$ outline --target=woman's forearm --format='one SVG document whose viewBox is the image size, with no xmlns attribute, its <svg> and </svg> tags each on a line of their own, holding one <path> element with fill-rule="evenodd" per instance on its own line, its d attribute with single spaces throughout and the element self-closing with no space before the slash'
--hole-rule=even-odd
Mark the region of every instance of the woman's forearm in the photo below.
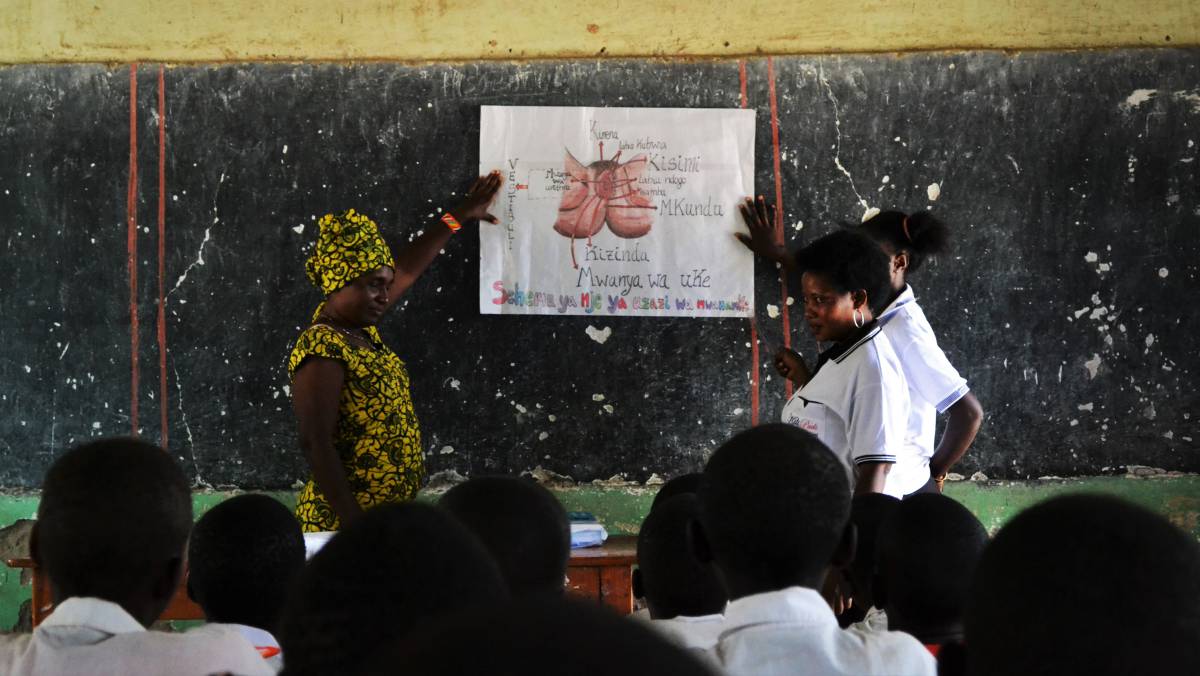
<svg viewBox="0 0 1200 676">
<path fill-rule="evenodd" d="M 871 493 L 882 493 L 886 482 L 886 477 L 892 467 L 892 463 L 863 463 L 856 466 L 856 481 L 853 495 L 859 495 Z"/>
<path fill-rule="evenodd" d="M 393 303 L 410 288 L 446 245 L 454 233 L 449 224 L 440 220 L 431 225 L 408 246 L 393 255 L 396 266 L 394 279 L 389 289 L 389 304 Z M 486 175 L 478 177 L 465 194 L 462 202 L 448 211 L 448 216 L 461 227 L 481 220 L 495 223 L 499 220 L 488 211 L 502 183 L 499 171 L 494 171 Z"/>
<path fill-rule="evenodd" d="M 439 221 L 432 224 L 410 244 L 392 255 L 396 264 L 395 276 L 389 291 L 390 301 L 394 302 L 409 289 L 430 265 L 449 241 L 454 232 L 449 227 Z"/>
<path fill-rule="evenodd" d="M 933 477 L 943 476 L 959 461 L 969 448 L 982 424 L 983 412 L 978 400 L 971 393 L 967 393 L 948 410 L 947 423 L 940 442 L 930 461 L 930 472 Z"/>
</svg>

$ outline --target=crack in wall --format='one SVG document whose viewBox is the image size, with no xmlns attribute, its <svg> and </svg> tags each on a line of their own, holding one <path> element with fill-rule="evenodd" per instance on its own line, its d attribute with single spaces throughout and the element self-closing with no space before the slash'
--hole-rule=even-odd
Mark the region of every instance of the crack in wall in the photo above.
<svg viewBox="0 0 1200 676">
<path fill-rule="evenodd" d="M 184 407 L 181 379 L 177 367 L 172 363 L 172 369 L 175 374 L 175 380 L 177 392 L 178 408 L 188 441 L 188 451 L 191 458 L 196 480 L 196 484 L 205 488 L 212 490 L 213 486 L 202 478 L 196 458 L 194 439 L 186 414 Z"/>
<path fill-rule="evenodd" d="M 842 136 L 840 125 L 840 112 L 838 100 L 824 74 L 823 65 L 818 64 L 818 79 L 825 89 L 834 111 L 835 119 L 836 140 L 834 161 L 835 165 L 846 177 L 861 206 L 869 210 L 870 206 L 857 189 L 853 177 L 840 160 L 840 155 Z"/>
</svg>

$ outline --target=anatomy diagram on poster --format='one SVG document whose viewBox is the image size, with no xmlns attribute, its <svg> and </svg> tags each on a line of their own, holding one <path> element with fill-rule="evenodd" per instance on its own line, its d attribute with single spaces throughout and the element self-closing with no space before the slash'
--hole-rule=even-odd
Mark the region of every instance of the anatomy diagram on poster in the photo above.
<svg viewBox="0 0 1200 676">
<path fill-rule="evenodd" d="M 742 227 L 736 205 L 753 191 L 754 112 L 740 109 L 688 109 L 484 106 L 481 113 L 480 172 L 501 169 L 505 180 L 493 212 L 501 220 L 498 225 L 480 224 L 480 311 L 484 314 L 554 314 L 634 316 L 748 317 L 753 315 L 753 256 L 733 237 Z"/>
</svg>

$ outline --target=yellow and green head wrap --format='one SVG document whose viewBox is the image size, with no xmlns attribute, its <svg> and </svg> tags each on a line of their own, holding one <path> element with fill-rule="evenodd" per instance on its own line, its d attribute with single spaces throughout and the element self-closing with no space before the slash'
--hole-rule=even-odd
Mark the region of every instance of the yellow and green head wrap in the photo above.
<svg viewBox="0 0 1200 676">
<path fill-rule="evenodd" d="M 365 215 L 350 209 L 338 215 L 328 213 L 318 221 L 319 233 L 314 251 L 306 261 L 306 273 L 311 282 L 327 295 L 343 287 L 357 277 L 385 266 L 395 268 L 390 248 L 380 234 L 377 225 Z"/>
</svg>

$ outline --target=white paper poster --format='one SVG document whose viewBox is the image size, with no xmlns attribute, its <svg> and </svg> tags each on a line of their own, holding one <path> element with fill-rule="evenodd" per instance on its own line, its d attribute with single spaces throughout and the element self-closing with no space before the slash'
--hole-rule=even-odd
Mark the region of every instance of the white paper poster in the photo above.
<svg viewBox="0 0 1200 676">
<path fill-rule="evenodd" d="M 492 212 L 500 219 L 499 225 L 480 224 L 480 311 L 484 314 L 596 314 L 620 316 L 750 317 L 753 313 L 753 255 L 733 235 L 743 227 L 736 205 L 753 191 L 754 111 L 737 109 L 684 109 L 484 106 L 481 114 L 480 172 L 501 169 L 505 181 Z"/>
</svg>

